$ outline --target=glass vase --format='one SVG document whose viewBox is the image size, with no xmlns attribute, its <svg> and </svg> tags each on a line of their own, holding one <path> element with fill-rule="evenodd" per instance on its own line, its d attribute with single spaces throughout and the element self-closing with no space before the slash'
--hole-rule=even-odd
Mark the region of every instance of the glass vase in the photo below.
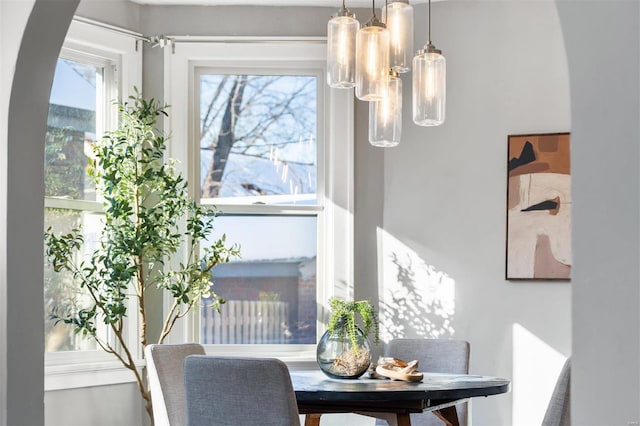
<svg viewBox="0 0 640 426">
<path fill-rule="evenodd" d="M 358 327 L 356 330 L 355 340 L 349 336 L 346 328 L 342 328 L 337 330 L 331 331 L 327 330 L 323 335 L 317 347 L 317 361 L 320 368 L 324 374 L 331 378 L 342 379 L 356 379 L 366 372 L 371 362 L 371 355 L 369 343 L 366 337 Z"/>
</svg>

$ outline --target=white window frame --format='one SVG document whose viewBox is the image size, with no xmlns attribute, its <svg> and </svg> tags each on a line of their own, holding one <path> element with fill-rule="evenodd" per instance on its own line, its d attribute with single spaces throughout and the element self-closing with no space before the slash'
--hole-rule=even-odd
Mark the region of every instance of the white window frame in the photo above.
<svg viewBox="0 0 640 426">
<path fill-rule="evenodd" d="M 254 69 L 256 74 L 276 70 L 301 68 L 314 69 L 319 80 L 318 91 L 319 106 L 322 110 L 318 123 L 318 197 L 322 207 L 317 213 L 319 232 L 318 238 L 317 313 L 317 339 L 325 331 L 329 297 L 336 296 L 346 298 L 353 298 L 353 169 L 354 165 L 353 130 L 353 96 L 351 91 L 330 89 L 326 83 L 326 38 L 214 38 L 170 38 L 172 46 L 165 50 L 165 100 L 171 107 L 165 120 L 165 130 L 171 137 L 168 143 L 168 155 L 180 161 L 180 172 L 189 179 L 191 196 L 198 199 L 195 189 L 200 179 L 200 170 L 197 164 L 199 141 L 194 140 L 200 120 L 195 114 L 198 97 L 196 93 L 195 76 L 199 68 L 224 69 L 231 73 L 238 69 Z M 316 345 L 255 345 L 205 345 L 208 353 L 231 355 L 279 357 L 290 364 L 314 362 Z M 195 308 L 189 318 L 177 324 L 167 340 L 172 343 L 199 341 L 199 310 Z M 266 206 L 263 212 L 295 214 L 304 214 L 304 207 Z M 218 208 L 223 212 L 234 213 L 233 207 L 218 204 Z M 165 312 L 170 305 L 170 300 L 165 296 Z"/>
<path fill-rule="evenodd" d="M 142 72 L 142 46 L 140 35 L 82 18 L 74 18 L 67 33 L 60 57 L 77 60 L 105 67 L 105 80 L 107 84 L 105 99 L 104 123 L 108 130 L 117 128 L 117 107 L 109 101 L 117 96 L 120 101 L 125 100 L 133 94 L 133 86 L 141 90 Z M 99 350 L 90 351 L 66 351 L 45 353 L 45 391 L 110 384 L 132 382 L 134 378 L 131 372 L 123 367 L 112 355 Z M 101 201 L 67 200 L 56 197 L 45 197 L 45 207 L 68 208 L 80 211 L 103 212 Z M 137 315 L 130 315 L 128 320 L 133 322 L 127 337 L 130 347 L 137 347 Z M 143 366 L 142 353 L 135 353 L 139 366 Z M 104 129 L 95 129 L 98 138 Z"/>
</svg>

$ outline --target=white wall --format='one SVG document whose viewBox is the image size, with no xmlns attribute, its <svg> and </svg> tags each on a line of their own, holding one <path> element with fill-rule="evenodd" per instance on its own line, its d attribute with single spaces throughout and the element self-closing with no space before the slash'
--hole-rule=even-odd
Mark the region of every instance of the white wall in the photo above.
<svg viewBox="0 0 640 426">
<path fill-rule="evenodd" d="M 143 410 L 140 395 L 136 386 L 132 384 L 116 385 L 63 390 L 45 393 L 45 424 L 49 426 L 113 426 L 120 425 L 124 426 L 143 425 L 149 423 L 146 414 Z"/>
<path fill-rule="evenodd" d="M 471 342 L 471 369 L 473 373 L 505 377 L 513 380 L 513 391 L 508 395 L 472 400 L 473 425 L 540 424 L 557 373 L 564 359 L 571 351 L 571 284 L 564 282 L 510 282 L 505 280 L 505 236 L 507 164 L 507 135 L 515 134 L 571 131 L 567 63 L 558 15 L 553 1 L 450 1 L 432 4 L 432 40 L 447 58 L 447 117 L 444 126 L 432 128 L 418 127 L 411 122 L 411 79 L 404 77 L 403 136 L 399 147 L 384 151 L 384 228 L 378 231 L 381 302 L 406 313 L 404 318 L 394 318 L 386 337 L 454 336 Z M 416 48 L 426 42 L 425 7 L 416 6 Z M 400 302 L 392 303 L 391 294 L 397 297 L 407 291 Z"/>
<path fill-rule="evenodd" d="M 93 19 L 99 22 L 117 26 L 123 28 L 133 31 L 140 31 L 140 16 L 142 8 L 140 4 L 132 2 L 128 0 L 85 0 L 80 2 L 75 14 L 79 16 Z"/>
<path fill-rule="evenodd" d="M 604 1 L 578 2 L 561 0 L 558 4 L 564 35 L 569 48 L 568 55 L 571 82 L 574 143 L 574 233 L 575 261 L 578 266 L 573 287 L 573 323 L 572 396 L 573 422 L 577 425 L 631 425 L 640 422 L 640 362 L 639 339 L 640 334 L 639 301 L 639 146 L 640 135 L 639 66 L 639 5 L 637 1 Z"/>
</svg>

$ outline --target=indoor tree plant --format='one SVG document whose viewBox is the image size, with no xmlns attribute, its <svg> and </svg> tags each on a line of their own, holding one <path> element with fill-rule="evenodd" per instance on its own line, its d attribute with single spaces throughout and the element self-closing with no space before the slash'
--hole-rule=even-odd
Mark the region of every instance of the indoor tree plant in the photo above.
<svg viewBox="0 0 640 426">
<path fill-rule="evenodd" d="M 135 366 L 136 354 L 142 354 L 145 346 L 151 342 L 148 331 L 148 308 L 145 301 L 150 289 L 155 288 L 170 295 L 172 302 L 155 343 L 163 343 L 177 320 L 185 315 L 204 298 L 212 298 L 215 309 L 225 302 L 212 291 L 212 269 L 240 254 L 237 246 L 227 246 L 224 235 L 205 248 L 198 245 L 212 234 L 215 212 L 198 205 L 187 194 L 187 183 L 175 169 L 173 160 L 165 161 L 165 137 L 155 128 L 158 117 L 166 114 L 166 108 L 153 99 L 147 101 L 138 93 L 128 101 L 119 105 L 120 128 L 107 134 L 93 146 L 93 157 L 89 162 L 89 173 L 104 201 L 104 226 L 96 249 L 81 261 L 76 260 L 84 241 L 80 228 L 57 236 L 50 227 L 45 234 L 46 256 L 55 271 L 70 273 L 85 297 L 56 307 L 52 311 L 51 320 L 71 325 L 75 333 L 95 341 L 106 352 L 111 354 L 133 373 L 148 414 L 153 421 L 152 403 L 147 383 Z M 132 298 L 139 316 L 139 330 L 127 330 L 128 306 Z M 185 255 L 177 267 L 170 267 L 168 260 L 182 249 Z M 113 339 L 107 339 L 97 330 L 106 328 L 111 332 Z M 126 335 L 137 333 L 139 337 L 134 346 Z"/>
<path fill-rule="evenodd" d="M 375 309 L 371 303 L 365 300 L 357 301 L 345 301 L 335 297 L 330 300 L 331 315 L 326 330 L 319 343 L 317 350 L 317 361 L 322 371 L 330 377 L 339 378 L 356 378 L 362 375 L 368 369 L 371 359 L 371 352 L 367 337 L 373 329 L 375 343 L 379 343 L 379 324 Z M 358 317 L 363 328 L 359 328 Z"/>
</svg>

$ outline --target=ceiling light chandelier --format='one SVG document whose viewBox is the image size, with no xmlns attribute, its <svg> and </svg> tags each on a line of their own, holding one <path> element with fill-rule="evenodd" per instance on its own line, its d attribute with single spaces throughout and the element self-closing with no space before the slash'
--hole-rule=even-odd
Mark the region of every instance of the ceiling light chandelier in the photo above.
<svg viewBox="0 0 640 426">
<path fill-rule="evenodd" d="M 446 88 L 446 63 L 441 51 L 434 46 L 431 40 L 431 0 L 428 0 L 428 42 L 410 62 L 410 53 L 413 49 L 413 9 L 408 0 L 393 0 L 385 5 L 382 12 L 383 22 L 376 17 L 375 0 L 372 0 L 372 18 L 361 28 L 352 13 L 347 9 L 343 0 L 342 7 L 328 23 L 327 79 L 330 86 L 336 88 L 355 88 L 355 94 L 358 99 L 369 101 L 369 141 L 373 146 L 388 147 L 397 146 L 400 140 L 402 121 L 402 83 L 398 73 L 405 73 L 413 69 L 413 121 L 419 126 L 436 126 L 444 123 Z"/>
<path fill-rule="evenodd" d="M 356 20 L 355 15 L 346 8 L 345 1 L 343 0 L 342 7 L 333 18 L 329 20 L 327 28 L 327 81 L 330 86 L 336 88 L 351 88 L 355 86 L 355 55 L 356 35 L 360 27 L 360 23 Z"/>
<path fill-rule="evenodd" d="M 355 94 L 357 98 L 367 101 L 374 101 L 382 99 L 387 89 L 386 87 L 388 79 L 389 61 L 389 32 L 384 24 L 377 17 L 375 13 L 375 0 L 372 0 L 372 18 L 357 32 L 356 41 L 356 77 Z"/>
<path fill-rule="evenodd" d="M 391 69 L 399 73 L 404 73 L 410 71 L 413 51 L 413 34 L 414 30 L 413 23 L 413 7 L 409 4 L 409 0 L 394 0 L 387 4 L 383 10 L 383 21 L 387 26 L 390 33 L 390 65 Z"/>
<path fill-rule="evenodd" d="M 437 126 L 443 124 L 445 117 L 446 83 L 446 62 L 442 52 L 433 45 L 431 39 L 431 0 L 428 0 L 428 41 L 424 48 L 418 51 L 416 55 L 413 59 L 413 120 L 415 124 L 422 126 Z"/>
</svg>

